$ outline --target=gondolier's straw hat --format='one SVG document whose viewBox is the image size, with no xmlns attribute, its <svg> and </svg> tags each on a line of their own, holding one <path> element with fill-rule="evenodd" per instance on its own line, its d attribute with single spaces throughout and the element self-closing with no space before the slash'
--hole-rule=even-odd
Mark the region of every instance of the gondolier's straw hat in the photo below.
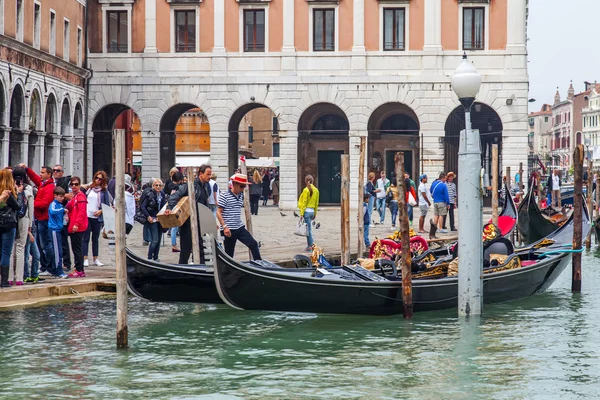
<svg viewBox="0 0 600 400">
<path fill-rule="evenodd" d="M 249 184 L 247 176 L 243 174 L 237 173 L 231 177 L 231 182 L 233 183 L 237 183 L 243 185 L 247 185 Z"/>
</svg>

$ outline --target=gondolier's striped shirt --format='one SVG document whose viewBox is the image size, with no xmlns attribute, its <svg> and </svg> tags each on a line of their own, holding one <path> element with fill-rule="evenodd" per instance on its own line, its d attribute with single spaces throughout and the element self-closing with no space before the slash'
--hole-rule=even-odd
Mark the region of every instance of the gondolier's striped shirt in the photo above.
<svg viewBox="0 0 600 400">
<path fill-rule="evenodd" d="M 218 201 L 218 206 L 221 210 L 221 213 L 224 221 L 230 230 L 238 229 L 245 225 L 242 223 L 241 214 L 244 200 L 243 193 L 238 196 L 234 195 L 230 189 L 225 192 L 221 192 Z"/>
<path fill-rule="evenodd" d="M 446 185 L 447 185 L 449 201 L 450 201 L 450 204 L 455 204 L 456 200 L 457 192 L 456 184 L 453 182 L 447 182 Z"/>
</svg>

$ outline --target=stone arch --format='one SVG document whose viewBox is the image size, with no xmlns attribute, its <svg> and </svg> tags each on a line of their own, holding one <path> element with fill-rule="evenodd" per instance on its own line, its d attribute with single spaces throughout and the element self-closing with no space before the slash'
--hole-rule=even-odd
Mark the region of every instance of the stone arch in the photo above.
<svg viewBox="0 0 600 400">
<path fill-rule="evenodd" d="M 40 92 L 36 87 L 31 91 L 31 95 L 29 101 L 29 122 L 28 126 L 29 130 L 34 131 L 39 131 L 43 130 L 43 117 L 42 102 Z"/>
<path fill-rule="evenodd" d="M 9 144 L 8 165 L 16 164 L 25 161 L 27 156 L 23 153 L 27 151 L 28 144 L 23 142 L 27 136 L 23 133 L 26 129 L 26 105 L 24 93 L 22 86 L 20 84 L 16 84 L 13 88 L 11 96 L 9 116 L 10 130 Z"/>
<path fill-rule="evenodd" d="M 0 126 L 6 126 L 10 124 L 7 122 L 6 117 L 7 105 L 9 105 L 8 93 L 4 78 L 2 74 L 0 74 Z"/>
<path fill-rule="evenodd" d="M 65 96 L 61 106 L 60 143 L 60 164 L 68 167 L 72 165 L 73 161 L 72 120 L 70 100 L 70 96 Z"/>
<path fill-rule="evenodd" d="M 327 204 L 339 204 L 340 198 L 341 176 L 341 154 L 349 154 L 349 133 L 350 127 L 348 118 L 343 110 L 335 104 L 326 102 L 320 102 L 309 106 L 301 115 L 298 121 L 298 163 L 299 167 L 297 180 L 298 184 L 298 190 L 300 191 L 306 175 L 311 175 L 315 178 L 315 182 L 320 190 L 320 202 Z"/>
<path fill-rule="evenodd" d="M 398 102 L 388 102 L 379 106 L 374 110 L 369 118 L 367 126 L 368 134 L 368 150 L 367 165 L 368 171 L 373 171 L 377 174 L 381 171 L 385 171 L 388 177 L 395 176 L 395 171 L 394 157 L 396 152 L 403 151 L 405 159 L 404 170 L 411 174 L 412 178 L 419 175 L 420 143 L 420 121 L 415 111 L 408 105 Z"/>
<path fill-rule="evenodd" d="M 263 103 L 255 102 L 240 105 L 232 114 L 229 120 L 228 127 L 228 172 L 231 176 L 239 166 L 239 156 L 243 155 L 247 158 L 271 157 L 277 158 L 279 154 L 273 154 L 273 149 L 278 148 L 279 138 L 279 123 L 278 119 L 271 108 Z M 272 145 L 277 143 L 277 147 Z"/>
<path fill-rule="evenodd" d="M 134 142 L 141 139 L 141 122 L 137 114 L 127 105 L 119 103 L 106 105 L 96 112 L 92 121 L 93 142 L 92 167 L 93 171 L 104 170 L 108 175 L 112 176 L 114 171 L 114 162 L 113 129 L 126 129 L 126 173 L 129 173 L 135 181 L 141 172 L 136 166 L 136 160 L 134 160 L 133 153 Z"/>
<path fill-rule="evenodd" d="M 85 133 L 84 126 L 84 119 L 82 103 L 81 100 L 76 103 L 73 118 L 73 127 L 72 131 L 73 143 L 73 161 L 72 174 L 83 178 L 85 168 L 84 151 L 84 137 Z"/>
<path fill-rule="evenodd" d="M 472 129 L 479 131 L 481 143 L 482 159 L 482 165 L 488 174 L 491 173 L 491 154 L 492 144 L 498 144 L 499 161 L 499 165 L 502 166 L 502 142 L 503 124 L 500 115 L 490 106 L 481 102 L 475 102 L 471 109 L 471 123 Z M 457 106 L 450 114 L 447 118 L 445 125 L 445 136 L 443 137 L 444 151 L 444 171 L 451 171 L 460 173 L 458 162 L 458 158 L 460 131 L 465 129 L 465 113 L 462 106 Z M 491 200 L 491 196 L 484 197 L 484 205 L 488 205 Z M 501 175 L 499 181 L 502 182 Z"/>
<path fill-rule="evenodd" d="M 59 162 L 60 158 L 60 140 L 59 133 L 60 131 L 58 119 L 58 106 L 55 94 L 51 91 L 45 104 L 44 123 L 45 137 L 42 145 L 45 148 L 44 153 L 42 164 L 48 166 L 52 166 Z"/>
<path fill-rule="evenodd" d="M 161 118 L 159 125 L 160 137 L 160 156 L 159 161 L 161 177 L 169 177 L 169 170 L 175 166 L 197 166 L 209 162 L 210 152 L 210 124 L 207 116 L 202 109 L 193 103 L 184 102 L 175 104 L 166 110 Z"/>
</svg>

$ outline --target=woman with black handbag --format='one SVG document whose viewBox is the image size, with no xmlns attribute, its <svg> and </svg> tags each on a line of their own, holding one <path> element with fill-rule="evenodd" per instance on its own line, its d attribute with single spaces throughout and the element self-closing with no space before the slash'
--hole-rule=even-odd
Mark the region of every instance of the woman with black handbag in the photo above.
<svg viewBox="0 0 600 400">
<path fill-rule="evenodd" d="M 18 194 L 23 192 L 23 187 L 22 183 L 17 189 L 11 169 L 5 168 L 0 171 L 0 250 L 1 254 L 0 259 L 0 287 L 8 287 L 13 283 L 9 283 L 9 278 L 10 260 L 14 243 L 17 224 L 17 213 L 22 209 L 23 205 Z"/>
<path fill-rule="evenodd" d="M 160 179 L 156 179 L 153 184 L 152 189 L 142 203 L 140 207 L 146 218 L 145 224 L 151 233 L 152 238 L 148 250 L 148 259 L 159 261 L 158 256 L 160 248 L 160 241 L 162 229 L 157 219 L 157 215 L 166 202 L 166 197 L 164 191 L 162 190 L 163 184 Z"/>
</svg>

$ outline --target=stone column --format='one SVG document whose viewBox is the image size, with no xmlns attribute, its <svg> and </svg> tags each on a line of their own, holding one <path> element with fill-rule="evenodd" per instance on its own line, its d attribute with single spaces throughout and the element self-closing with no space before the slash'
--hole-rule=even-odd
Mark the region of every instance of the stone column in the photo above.
<svg viewBox="0 0 600 400">
<path fill-rule="evenodd" d="M 526 45 L 526 11 L 527 7 L 526 0 L 508 0 L 507 15 L 507 49 L 511 48 L 515 48 L 515 50 L 521 50 L 525 51 Z"/>
<path fill-rule="evenodd" d="M 9 155 L 10 133 L 10 127 L 0 127 L 0 136 L 1 134 L 0 143 L 0 168 L 3 168 L 9 165 Z"/>
<path fill-rule="evenodd" d="M 352 59 L 352 71 L 366 71 L 366 53 L 364 43 L 364 21 L 365 17 L 364 10 L 364 0 L 353 0 L 353 36 Z"/>
<path fill-rule="evenodd" d="M 229 154 L 228 145 L 229 131 L 228 133 L 226 124 L 211 124 L 210 135 L 210 164 L 213 170 L 217 175 L 217 180 L 221 189 L 226 189 L 227 187 L 230 175 L 229 166 Z"/>
<path fill-rule="evenodd" d="M 30 131 L 23 131 L 22 133 L 22 137 L 20 147 L 20 158 L 21 162 L 27 165 L 29 165 L 29 141 Z"/>
<path fill-rule="evenodd" d="M 224 44 L 225 24 L 225 11 L 224 0 L 218 0 L 214 2 L 214 43 L 212 61 L 212 68 L 213 74 L 222 75 L 226 75 L 226 70 L 227 66 L 226 59 L 226 52 Z"/>
<path fill-rule="evenodd" d="M 72 136 L 68 136 L 61 139 L 61 164 L 70 171 L 73 172 L 73 145 L 74 141 Z"/>
<path fill-rule="evenodd" d="M 283 7 L 283 39 L 282 54 L 283 52 L 282 61 L 282 69 L 286 75 L 291 75 L 290 71 L 296 71 L 295 46 L 295 32 L 294 9 L 294 0 L 284 0 Z"/>
<path fill-rule="evenodd" d="M 145 44 L 144 53 L 157 53 L 156 42 L 156 0 L 145 0 Z"/>
<path fill-rule="evenodd" d="M 36 171 L 44 165 L 46 136 L 45 132 L 35 131 L 30 134 L 30 155 L 28 165 L 36 170 Z"/>
<path fill-rule="evenodd" d="M 355 131 L 349 132 L 349 144 L 350 166 L 350 208 L 356 211 L 359 198 L 359 196 L 362 196 L 362 192 L 358 192 L 359 160 L 360 162 L 360 140 L 361 136 L 367 136 L 369 132 L 365 131 L 361 132 Z M 367 170 L 368 160 L 368 149 L 365 149 L 365 170 Z M 365 181 L 366 183 L 367 173 L 365 173 Z"/>
<path fill-rule="evenodd" d="M 156 129 L 147 131 L 143 130 L 141 134 L 142 138 L 142 182 L 146 182 L 151 178 L 160 178 L 160 132 Z"/>
<path fill-rule="evenodd" d="M 83 178 L 83 175 L 85 167 L 85 161 L 83 155 L 84 140 L 83 136 L 80 136 L 82 132 L 76 132 L 80 135 L 75 135 L 73 139 L 73 166 L 71 170 L 71 173 L 80 177 Z"/>
<path fill-rule="evenodd" d="M 283 130 L 280 134 L 280 203 L 279 207 L 282 209 L 296 209 L 298 194 L 297 188 L 298 174 L 298 131 L 291 131 L 283 132 Z"/>
<path fill-rule="evenodd" d="M 425 21 L 424 44 L 424 51 L 442 51 L 441 40 L 441 0 L 425 0 Z"/>
</svg>

